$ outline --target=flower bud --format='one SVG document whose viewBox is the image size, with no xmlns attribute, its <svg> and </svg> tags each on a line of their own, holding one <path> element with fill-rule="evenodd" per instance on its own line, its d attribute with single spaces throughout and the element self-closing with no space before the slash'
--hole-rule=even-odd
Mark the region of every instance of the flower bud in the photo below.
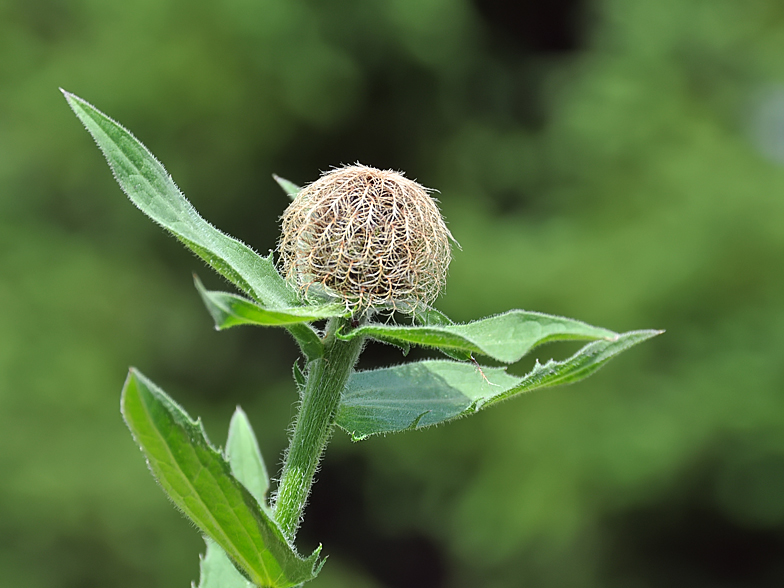
<svg viewBox="0 0 784 588">
<path fill-rule="evenodd" d="M 389 307 L 401 310 L 432 302 L 444 288 L 448 266 L 451 260 L 450 235 L 434 199 L 425 188 L 400 173 L 389 170 L 384 171 L 361 165 L 353 165 L 331 171 L 303 189 L 283 214 L 279 249 L 284 276 L 308 297 L 321 293 L 342 300 L 349 308 L 360 312 L 371 308 Z"/>
</svg>

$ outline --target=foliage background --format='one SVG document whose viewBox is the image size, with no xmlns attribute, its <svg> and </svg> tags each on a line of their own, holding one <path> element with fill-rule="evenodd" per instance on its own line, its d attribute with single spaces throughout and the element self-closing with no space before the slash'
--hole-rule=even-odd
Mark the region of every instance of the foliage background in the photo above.
<svg viewBox="0 0 784 588">
<path fill-rule="evenodd" d="M 124 3 L 89 0 L 0 0 L 0 576 L 4 585 L 29 587 L 183 587 L 196 578 L 201 540 L 156 488 L 119 417 L 118 395 L 128 365 L 136 365 L 205 421 L 212 439 L 221 444 L 235 404 L 248 411 L 272 470 L 277 465 L 296 398 L 289 373 L 297 351 L 283 332 L 242 329 L 216 334 L 192 286 L 191 271 L 218 288 L 220 281 L 129 204 L 56 87 L 77 93 L 126 125 L 158 156 L 205 218 L 264 252 L 276 245 L 276 220 L 287 204 L 270 173 L 304 184 L 332 165 L 354 162 L 396 168 L 441 192 L 442 207 L 460 244 L 441 309 L 461 321 L 517 307 L 571 316 L 614 329 L 667 328 L 668 333 L 626 355 L 583 384 L 528 396 L 450 426 L 352 444 L 338 432 L 320 474 L 301 539 L 305 552 L 322 541 L 330 560 L 316 587 L 577 587 L 780 586 L 784 580 L 784 64 L 784 9 L 778 0 L 563 0 L 547 3 L 476 0 L 136 0 Z M 362 361 L 367 366 L 402 361 L 392 348 L 372 347 Z M 547 346 L 538 355 L 563 357 L 571 349 Z"/>
</svg>

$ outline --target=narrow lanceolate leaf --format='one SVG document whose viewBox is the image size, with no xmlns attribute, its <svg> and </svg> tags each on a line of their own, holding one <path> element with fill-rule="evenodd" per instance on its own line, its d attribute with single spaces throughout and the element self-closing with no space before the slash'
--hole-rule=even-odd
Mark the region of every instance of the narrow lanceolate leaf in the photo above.
<svg viewBox="0 0 784 588">
<path fill-rule="evenodd" d="M 539 313 L 519 310 L 513 310 L 505 313 L 464 324 L 435 324 L 420 326 L 404 326 L 380 324 L 367 324 L 338 337 L 348 340 L 358 336 L 367 336 L 393 344 L 405 343 L 436 348 L 453 357 L 458 353 L 469 357 L 471 353 L 482 354 L 506 363 L 515 363 L 535 347 L 548 342 L 568 340 L 615 340 L 619 335 L 614 332 L 571 319 Z"/>
<path fill-rule="evenodd" d="M 200 423 L 194 421 L 163 391 L 135 370 L 131 370 L 123 390 L 121 405 L 123 416 L 146 457 L 151 471 L 170 498 L 203 532 L 218 544 L 242 573 L 258 587 L 289 588 L 311 579 L 318 573 L 318 549 L 307 560 L 299 556 L 285 539 L 277 525 L 259 505 L 256 498 L 233 476 L 231 466 L 224 456 L 209 443 Z"/>
<path fill-rule="evenodd" d="M 259 448 L 257 440 L 246 414 L 241 408 L 237 407 L 231 419 L 225 452 L 235 478 L 241 482 L 263 508 L 267 508 L 266 496 L 269 488 L 269 480 L 268 473 Z"/>
<path fill-rule="evenodd" d="M 287 308 L 265 308 L 245 298 L 226 292 L 207 291 L 198 279 L 194 277 L 195 284 L 203 301 L 214 321 L 216 329 L 221 330 L 239 325 L 278 326 L 285 327 L 294 337 L 309 361 L 323 355 L 323 344 L 319 336 L 308 322 L 347 314 L 344 305 L 336 304 L 303 306 Z"/>
<path fill-rule="evenodd" d="M 632 346 L 661 333 L 653 330 L 629 332 L 615 337 L 612 341 L 600 340 L 588 344 L 567 360 L 558 362 L 551 360 L 543 365 L 538 364 L 531 372 L 522 378 L 508 374 L 504 368 L 484 367 L 444 360 L 424 361 L 376 370 L 356 372 L 351 376 L 341 402 L 336 422 L 357 440 L 374 434 L 396 432 L 434 425 L 476 412 L 480 409 L 515 395 L 537 389 L 579 381 L 593 373 L 613 357 Z"/>
<path fill-rule="evenodd" d="M 196 277 L 195 283 L 204 303 L 214 320 L 216 329 L 221 330 L 240 325 L 273 326 L 283 326 L 314 321 L 334 317 L 348 315 L 345 306 L 341 304 L 330 304 L 306 306 L 297 306 L 289 308 L 269 308 L 263 307 L 243 297 L 230 293 L 206 290 Z"/>
<path fill-rule="evenodd" d="M 298 305 L 298 295 L 276 271 L 271 257 L 261 257 L 246 245 L 218 230 L 201 217 L 180 191 L 164 168 L 145 146 L 123 127 L 79 97 L 63 91 L 70 106 L 93 137 L 106 158 L 118 183 L 133 203 L 152 219 L 170 232 L 214 269 L 233 283 L 241 290 L 266 306 L 275 307 L 289 307 Z"/>
<path fill-rule="evenodd" d="M 278 184 L 292 201 L 299 193 L 302 189 L 301 187 L 273 173 L 273 177 Z"/>
</svg>

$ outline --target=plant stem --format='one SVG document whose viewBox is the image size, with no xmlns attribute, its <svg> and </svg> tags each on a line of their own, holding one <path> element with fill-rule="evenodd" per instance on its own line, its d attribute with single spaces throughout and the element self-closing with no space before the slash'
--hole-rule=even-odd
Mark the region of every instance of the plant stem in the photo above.
<svg viewBox="0 0 784 588">
<path fill-rule="evenodd" d="M 307 379 L 293 435 L 286 453 L 275 505 L 275 518 L 287 539 L 294 540 L 319 461 L 330 436 L 343 389 L 360 353 L 364 338 L 358 337 L 350 341 L 340 341 L 334 335 L 339 327 L 347 324 L 347 319 L 333 318 L 327 324 L 324 356 L 310 362 Z"/>
</svg>

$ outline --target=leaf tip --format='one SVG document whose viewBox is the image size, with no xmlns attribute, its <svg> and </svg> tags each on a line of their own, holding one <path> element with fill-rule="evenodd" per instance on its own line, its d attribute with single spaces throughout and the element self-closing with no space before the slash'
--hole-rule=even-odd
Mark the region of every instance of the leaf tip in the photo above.
<svg viewBox="0 0 784 588">
<path fill-rule="evenodd" d="M 76 95 L 60 87 L 59 89 L 68 103 L 71 108 L 73 109 L 77 108 L 77 103 L 84 103 L 84 101 Z"/>
<path fill-rule="evenodd" d="M 229 428 L 230 434 L 234 430 L 239 426 L 247 424 L 249 425 L 249 420 L 245 412 L 240 405 L 236 405 L 235 410 L 231 418 Z"/>
<path fill-rule="evenodd" d="M 639 342 L 647 340 L 660 335 L 666 332 L 664 329 L 648 329 L 650 330 L 633 331 L 626 334 L 637 334 L 642 337 Z"/>
<path fill-rule="evenodd" d="M 313 577 L 317 576 L 320 573 L 328 558 L 328 556 L 324 556 L 323 558 L 319 559 L 320 554 L 322 549 L 322 545 L 320 543 L 308 559 L 308 561 L 312 560 L 313 564 L 312 573 Z"/>
<path fill-rule="evenodd" d="M 322 549 L 322 544 L 319 544 L 315 549 L 305 561 L 311 564 L 311 579 L 314 579 L 321 571 L 329 556 L 320 557 Z"/>
<path fill-rule="evenodd" d="M 131 365 L 128 370 L 128 375 L 127 373 L 123 386 L 122 393 L 123 397 L 131 381 L 138 380 L 139 370 Z"/>
<path fill-rule="evenodd" d="M 204 288 L 203 284 L 197 274 L 195 272 L 192 274 L 193 278 L 194 284 L 198 292 L 202 295 L 206 293 L 206 289 Z"/>
<path fill-rule="evenodd" d="M 125 408 L 127 391 L 133 377 L 133 372 L 131 368 L 126 376 L 121 390 L 120 401 L 120 411 L 124 419 L 125 412 Z"/>
<path fill-rule="evenodd" d="M 297 195 L 301 189 L 300 187 L 286 179 L 281 177 L 274 173 L 271 175 L 276 182 L 283 190 L 289 198 L 290 200 L 294 200 Z"/>
</svg>

